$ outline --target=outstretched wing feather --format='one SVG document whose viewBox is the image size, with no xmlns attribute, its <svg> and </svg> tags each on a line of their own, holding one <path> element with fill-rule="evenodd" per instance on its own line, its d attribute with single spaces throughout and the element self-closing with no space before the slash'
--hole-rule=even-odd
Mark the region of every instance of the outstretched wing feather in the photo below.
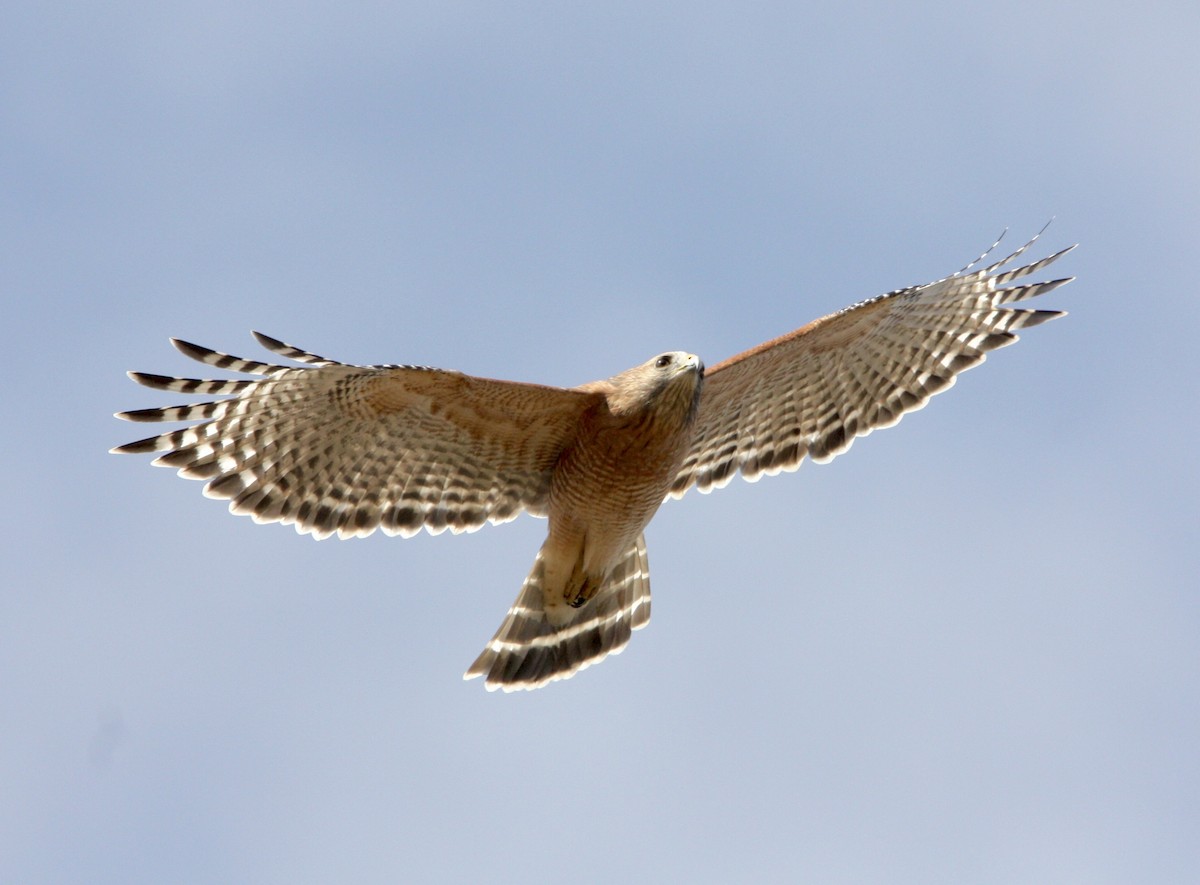
<svg viewBox="0 0 1200 885">
<path fill-rule="evenodd" d="M 694 439 L 669 493 L 678 498 L 693 486 L 704 492 L 724 486 L 738 472 L 748 479 L 797 469 L 805 457 L 822 463 L 849 449 L 855 438 L 895 423 L 906 413 L 922 408 L 931 396 L 949 388 L 959 373 L 983 361 L 987 353 L 1017 340 L 1016 332 L 1063 315 L 1060 311 L 1010 308 L 1005 305 L 1046 294 L 1071 280 L 1067 278 L 1012 286 L 1006 284 L 1043 269 L 1071 249 L 1005 271 L 1000 270 L 1026 252 L 1036 237 L 1012 254 L 978 271 L 967 269 L 927 285 L 895 291 L 837 312 L 718 364 L 706 373 Z"/>
<path fill-rule="evenodd" d="M 212 395 L 233 394 L 229 399 L 118 413 L 118 417 L 137 422 L 200 422 L 118 447 L 114 453 L 160 453 L 154 464 L 175 468 L 182 476 L 206 481 L 206 495 L 229 500 L 232 512 L 250 515 L 260 522 L 281 522 L 318 537 L 367 535 L 379 528 L 390 534 L 473 530 L 489 522 L 507 521 L 523 511 L 544 515 L 551 471 L 561 449 L 572 437 L 581 414 L 597 396 L 578 391 L 472 377 L 454 372 L 411 366 L 355 366 L 328 360 L 265 336 L 258 336 L 273 352 L 306 364 L 298 369 L 248 360 L 185 342 L 175 342 L 183 353 L 206 364 L 262 376 L 256 380 L 207 380 L 136 374 L 133 379 L 155 389 Z"/>
</svg>

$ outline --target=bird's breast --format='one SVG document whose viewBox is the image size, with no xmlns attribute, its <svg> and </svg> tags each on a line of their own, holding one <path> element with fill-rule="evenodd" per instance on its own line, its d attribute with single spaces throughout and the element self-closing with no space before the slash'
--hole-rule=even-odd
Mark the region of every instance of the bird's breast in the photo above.
<svg viewBox="0 0 1200 885">
<path fill-rule="evenodd" d="M 687 443 L 687 424 L 657 421 L 653 415 L 639 415 L 617 422 L 599 421 L 585 422 L 576 441 L 564 451 L 556 467 L 551 487 L 550 504 L 551 535 L 577 535 L 586 539 L 587 559 L 593 562 L 616 561 L 636 539 L 661 504 L 681 462 Z"/>
</svg>

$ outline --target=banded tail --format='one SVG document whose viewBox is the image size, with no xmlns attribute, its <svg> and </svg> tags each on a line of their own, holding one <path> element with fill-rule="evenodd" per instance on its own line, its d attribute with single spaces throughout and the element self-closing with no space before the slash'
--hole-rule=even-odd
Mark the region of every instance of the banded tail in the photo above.
<svg viewBox="0 0 1200 885">
<path fill-rule="evenodd" d="M 611 572 L 600 589 L 563 624 L 553 625 L 546 617 L 543 587 L 544 559 L 541 550 L 515 601 L 495 635 L 464 675 L 464 680 L 484 676 L 488 691 L 500 689 L 506 692 L 539 688 L 549 682 L 564 679 L 612 654 L 619 653 L 630 640 L 632 631 L 644 627 L 649 621 L 651 606 L 648 561 L 644 539 L 641 535 Z"/>
</svg>

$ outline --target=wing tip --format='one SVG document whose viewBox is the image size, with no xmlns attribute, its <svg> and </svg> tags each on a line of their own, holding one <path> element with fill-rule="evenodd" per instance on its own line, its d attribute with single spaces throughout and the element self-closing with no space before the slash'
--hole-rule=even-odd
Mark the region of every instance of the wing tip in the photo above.
<svg viewBox="0 0 1200 885">
<path fill-rule="evenodd" d="M 142 454 L 154 452 L 158 450 L 154 445 L 158 438 L 156 437 L 149 438 L 128 443 L 113 447 L 108 450 L 110 454 Z"/>
<path fill-rule="evenodd" d="M 213 350 L 177 337 L 171 337 L 169 340 L 171 345 L 182 354 L 198 361 L 204 362 L 206 357 L 213 355 Z"/>
<path fill-rule="evenodd" d="M 251 333 L 255 340 L 263 347 L 269 351 L 276 352 L 280 349 L 286 349 L 289 347 L 283 341 L 256 330 L 252 330 Z"/>
</svg>

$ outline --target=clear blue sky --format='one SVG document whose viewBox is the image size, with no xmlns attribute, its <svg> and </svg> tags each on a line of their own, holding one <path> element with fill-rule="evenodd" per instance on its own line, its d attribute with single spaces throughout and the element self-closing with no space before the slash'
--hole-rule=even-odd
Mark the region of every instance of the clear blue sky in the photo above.
<svg viewBox="0 0 1200 885">
<path fill-rule="evenodd" d="M 1196 254 L 1200 223 L 1199 12 L 1195 2 L 967 4 L 255 4 L 10 4 L 0 15 L 0 290 L 6 358 L 0 624 L 0 881 L 38 883 L 685 881 L 1180 883 L 1200 880 L 1200 599 Z M 1014 245 L 1054 218 L 1041 251 L 1082 243 L 1053 269 L 1079 278 L 1044 300 L 1072 315 L 1032 331 L 898 427 L 874 434 L 834 463 L 665 505 L 648 532 L 655 618 L 620 657 L 533 695 L 495 696 L 459 679 L 511 603 L 546 529 L 534 518 L 466 535 L 323 543 L 229 515 L 194 484 L 106 450 L 139 435 L 110 412 L 182 400 L 135 388 L 123 372 L 191 373 L 170 334 L 253 357 L 252 327 L 344 361 L 424 364 L 567 386 L 610 375 L 667 348 L 694 351 L 711 363 L 861 298 L 946 275 L 976 256 L 1005 226 Z"/>
</svg>

